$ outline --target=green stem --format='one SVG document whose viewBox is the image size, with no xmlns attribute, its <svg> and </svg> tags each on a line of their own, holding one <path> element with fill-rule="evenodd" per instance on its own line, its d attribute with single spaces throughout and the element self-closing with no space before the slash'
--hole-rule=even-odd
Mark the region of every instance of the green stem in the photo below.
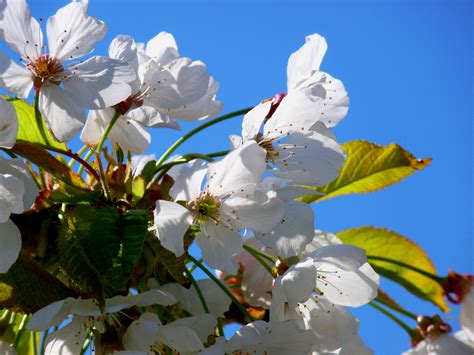
<svg viewBox="0 0 474 355">
<path fill-rule="evenodd" d="M 96 151 L 100 154 L 105 143 L 110 132 L 117 121 L 121 115 L 120 112 L 116 111 L 114 114 L 114 115 L 106 128 L 97 146 Z"/>
<path fill-rule="evenodd" d="M 78 156 L 80 156 L 86 152 L 89 147 L 86 145 L 85 145 L 75 154 Z M 73 159 L 70 160 L 68 164 L 68 165 L 71 169 L 77 161 L 77 160 L 73 158 Z"/>
<path fill-rule="evenodd" d="M 33 338 L 33 351 L 34 355 L 37 355 L 38 353 L 37 335 L 37 333 L 35 332 L 31 332 L 30 334 Z"/>
<path fill-rule="evenodd" d="M 393 314 L 384 308 L 377 304 L 370 301 L 369 305 L 370 305 L 384 314 L 391 319 L 407 332 L 410 337 L 412 338 L 416 337 L 416 332 L 412 329 L 405 323 Z"/>
<path fill-rule="evenodd" d="M 50 145 L 50 142 L 48 137 L 44 129 L 45 126 L 42 117 L 41 113 L 39 110 L 39 92 L 36 92 L 34 97 L 34 101 L 35 119 L 42 138 L 44 140 L 45 144 Z"/>
<path fill-rule="evenodd" d="M 245 114 L 253 108 L 248 108 L 237 111 L 218 117 L 203 124 L 195 128 L 184 135 L 172 144 L 165 152 L 156 163 L 156 167 L 159 168 L 174 151 L 187 140 L 191 137 L 203 130 L 215 124 L 228 119 Z"/>
<path fill-rule="evenodd" d="M 244 244 L 244 250 L 245 248 L 248 252 L 252 251 L 250 252 L 257 254 L 272 263 L 276 263 L 277 259 L 277 258 L 272 256 L 257 249 L 247 244 Z"/>
<path fill-rule="evenodd" d="M 265 269 L 270 275 L 274 275 L 272 273 L 272 269 L 263 258 L 259 252 L 255 249 L 249 246 L 244 244 L 243 247 L 246 251 L 256 259 Z"/>
<path fill-rule="evenodd" d="M 202 305 L 205 312 L 206 313 L 210 313 L 209 308 L 201 289 L 196 280 L 192 274 L 192 272 L 185 267 L 184 271 L 186 275 L 191 282 L 194 287 Z M 222 325 L 219 321 L 218 324 L 218 331 L 220 334 L 224 334 L 223 331 Z"/>
<path fill-rule="evenodd" d="M 439 276 L 418 268 L 409 264 L 403 262 L 388 258 L 379 256 L 375 256 L 367 255 L 368 260 L 376 260 L 394 264 L 411 270 L 427 277 L 441 284 L 443 280 L 443 278 Z"/>
<path fill-rule="evenodd" d="M 379 297 L 378 297 L 374 299 L 376 301 L 410 318 L 416 321 L 417 319 L 417 315 L 411 312 L 406 310 L 398 305 L 394 303 L 386 301 L 383 299 Z"/>
<path fill-rule="evenodd" d="M 16 336 L 15 339 L 14 348 L 16 349 L 18 346 L 20 340 L 25 330 L 25 328 L 26 322 L 29 316 L 25 314 L 22 318 L 18 327 L 18 331 Z"/>
<path fill-rule="evenodd" d="M 220 280 L 219 280 L 200 262 L 191 255 L 188 255 L 188 258 L 199 268 L 213 281 L 217 284 L 217 285 L 232 301 L 248 319 L 251 323 L 252 322 L 256 320 L 249 314 L 247 310 L 235 297 Z"/>
</svg>

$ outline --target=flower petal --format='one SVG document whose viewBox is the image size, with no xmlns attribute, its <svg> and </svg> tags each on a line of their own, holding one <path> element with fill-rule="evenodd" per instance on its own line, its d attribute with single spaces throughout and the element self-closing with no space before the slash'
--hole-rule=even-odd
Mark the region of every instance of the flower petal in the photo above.
<svg viewBox="0 0 474 355">
<path fill-rule="evenodd" d="M 5 222 L 0 224 L 0 274 L 5 273 L 9 270 L 11 266 L 17 259 L 20 252 L 22 243 L 21 238 L 20 232 L 18 228 L 10 219 Z"/>
<path fill-rule="evenodd" d="M 290 55 L 287 68 L 288 86 L 288 90 L 289 92 L 297 87 L 299 83 L 308 78 L 316 71 L 319 71 L 322 61 L 327 50 L 327 43 L 324 37 L 323 37 L 318 34 L 314 34 L 307 36 L 305 44 L 296 51 Z"/>
<path fill-rule="evenodd" d="M 66 299 L 54 302 L 42 308 L 33 314 L 29 321 L 27 325 L 27 329 L 35 331 L 42 331 L 61 324 L 67 317 L 70 313 L 71 308 L 76 300 L 73 298 L 66 298 Z"/>
<path fill-rule="evenodd" d="M 246 140 L 256 139 L 257 135 L 260 131 L 262 125 L 271 108 L 271 101 L 267 101 L 256 106 L 245 115 L 242 122 L 242 137 Z"/>
<path fill-rule="evenodd" d="M 24 207 L 22 197 L 25 192 L 25 188 L 24 184 L 20 179 L 15 176 L 11 175 L 0 170 L 0 223 L 4 223 L 8 221 L 12 212 L 18 214 L 24 212 Z"/>
<path fill-rule="evenodd" d="M 214 224 L 214 222 L 210 222 L 203 225 L 196 241 L 201 250 L 203 259 L 209 266 L 215 269 L 220 270 L 232 275 L 236 273 L 238 269 L 238 265 L 232 258 L 232 256 L 239 252 L 242 248 L 243 243 L 241 235 L 234 230 L 220 224 Z"/>
<path fill-rule="evenodd" d="M 1 87 L 21 98 L 26 98 L 31 90 L 33 85 L 32 74 L 29 70 L 19 65 L 15 62 L 9 57 L 0 51 L 0 87 Z"/>
<path fill-rule="evenodd" d="M 161 32 L 150 40 L 148 42 L 146 46 L 146 54 L 161 66 L 165 66 L 175 59 L 179 58 L 179 55 L 177 45 L 173 35 L 167 32 Z"/>
<path fill-rule="evenodd" d="M 30 7 L 25 0 L 4 0 L 4 7 L 0 13 L 0 36 L 9 46 L 13 50 L 21 55 L 24 59 L 28 59 L 28 57 L 35 58 L 41 54 L 41 50 L 43 46 L 42 32 L 39 24 L 31 15 Z"/>
<path fill-rule="evenodd" d="M 197 316 L 181 318 L 171 323 L 171 325 L 175 326 L 179 326 L 186 327 L 194 331 L 198 336 L 203 343 L 207 342 L 209 335 L 214 334 L 215 327 L 217 326 L 217 319 L 210 314 L 203 314 Z"/>
<path fill-rule="evenodd" d="M 182 326 L 178 324 L 174 324 L 178 321 L 175 321 L 159 328 L 157 337 L 157 341 L 162 343 L 174 349 L 179 353 L 187 353 L 196 352 L 204 349 L 203 344 L 196 332 L 190 328 L 186 326 Z"/>
<path fill-rule="evenodd" d="M 129 120 L 126 116 L 122 116 L 113 127 L 109 134 L 109 139 L 112 144 L 120 146 L 124 152 L 130 152 L 136 154 L 142 154 L 149 147 L 151 140 L 151 136 L 150 134 L 143 125 L 133 120 Z"/>
<path fill-rule="evenodd" d="M 18 120 L 16 112 L 12 104 L 0 97 L 0 147 L 9 149 L 14 145 L 16 141 L 16 137 L 18 130 Z"/>
<path fill-rule="evenodd" d="M 122 342 L 125 349 L 128 350 L 148 352 L 150 346 L 155 342 L 161 323 L 157 315 L 149 312 L 146 312 L 141 315 L 139 319 L 134 321 L 130 324 L 122 338 Z"/>
<path fill-rule="evenodd" d="M 193 219 L 191 212 L 184 207 L 176 203 L 162 200 L 157 200 L 156 207 L 154 213 L 155 231 L 156 229 L 157 236 L 163 246 L 167 249 L 173 252 L 177 256 L 184 254 L 184 234 L 192 223 Z"/>
<path fill-rule="evenodd" d="M 53 84 L 51 85 L 43 85 L 41 88 L 39 98 L 39 108 L 47 125 L 55 137 L 57 139 L 62 142 L 70 141 L 82 128 L 86 119 L 84 111 L 81 105 L 76 100 L 77 95 L 72 95 L 59 87 L 59 86 Z"/>
<path fill-rule="evenodd" d="M 64 81 L 64 90 L 74 97 L 78 104 L 82 105 L 94 110 L 110 107 L 126 99 L 132 93 L 130 84 L 136 79 L 136 75 L 132 68 L 126 63 L 111 58 L 95 56 L 79 64 L 75 65 L 73 69 L 74 75 L 70 78 Z"/>
<path fill-rule="evenodd" d="M 25 191 L 22 198 L 24 209 L 20 213 L 29 208 L 33 205 L 38 194 L 38 190 L 36 184 L 33 179 L 25 163 L 22 159 L 18 158 L 10 159 L 8 160 L 0 158 L 0 174 L 9 174 L 16 177 L 23 182 Z"/>
<path fill-rule="evenodd" d="M 92 52 L 97 42 L 103 39 L 106 33 L 107 28 L 104 22 L 97 19 L 87 14 L 87 1 L 73 1 L 58 10 L 53 16 L 49 17 L 46 26 L 50 55 L 62 61 L 66 60 L 79 58 Z"/>
<path fill-rule="evenodd" d="M 255 187 L 266 167 L 265 158 L 266 152 L 254 141 L 250 141 L 227 154 L 222 160 L 209 164 L 208 176 L 208 180 L 207 184 L 209 192 L 215 196 L 223 196 L 240 190 L 243 185 L 252 185 Z"/>
<path fill-rule="evenodd" d="M 176 201 L 191 201 L 198 197 L 201 191 L 204 177 L 207 172 L 207 167 L 202 159 L 195 159 L 188 163 L 175 166 L 167 173 L 174 179 L 174 183 L 170 191 L 170 196 Z"/>
<path fill-rule="evenodd" d="M 74 317 L 71 323 L 48 335 L 45 340 L 46 346 L 45 354 L 75 355 L 80 354 L 86 339 L 87 333 L 80 317 Z"/>
<path fill-rule="evenodd" d="M 285 212 L 281 221 L 270 233 L 257 233 L 256 237 L 269 247 L 277 252 L 278 256 L 287 257 L 297 255 L 304 251 L 307 244 L 309 244 L 313 238 L 314 232 L 314 214 L 312 208 L 307 204 L 295 201 L 290 201 L 285 204 Z"/>
</svg>

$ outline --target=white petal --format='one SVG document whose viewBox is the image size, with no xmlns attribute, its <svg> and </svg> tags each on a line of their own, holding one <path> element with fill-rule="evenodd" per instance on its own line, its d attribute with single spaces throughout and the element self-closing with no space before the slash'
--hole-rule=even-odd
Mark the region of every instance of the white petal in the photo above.
<svg viewBox="0 0 474 355">
<path fill-rule="evenodd" d="M 7 342 L 0 340 L 0 353 L 6 355 L 17 355 L 17 353 L 15 349 L 10 345 Z"/>
<path fill-rule="evenodd" d="M 201 231 L 196 239 L 196 241 L 201 250 L 203 259 L 209 266 L 215 269 L 220 270 L 232 275 L 236 273 L 238 269 L 238 265 L 232 258 L 232 256 L 239 252 L 242 248 L 243 243 L 241 235 L 228 227 L 222 226 L 221 224 L 215 225 L 214 222 L 210 222 L 201 227 Z"/>
<path fill-rule="evenodd" d="M 256 185 L 266 168 L 265 158 L 266 154 L 264 150 L 254 141 L 249 141 L 239 148 L 232 151 L 225 156 L 222 160 L 209 164 L 207 188 L 214 196 L 222 196 L 233 192 L 237 192 L 245 185 Z"/>
<path fill-rule="evenodd" d="M 231 149 L 236 149 L 242 145 L 243 143 L 243 138 L 239 136 L 235 135 L 231 135 L 229 136 L 229 140 L 231 147 Z"/>
<path fill-rule="evenodd" d="M 248 140 L 255 139 L 257 135 L 260 131 L 262 124 L 269 112 L 271 107 L 271 101 L 267 101 L 256 106 L 244 116 L 242 123 L 242 136 L 244 140 Z"/>
<path fill-rule="evenodd" d="M 114 114 L 114 110 L 109 108 L 110 109 L 96 110 L 89 110 L 89 111 L 86 123 L 81 133 L 80 139 L 84 143 L 90 146 L 96 145 L 100 140 L 105 129 L 110 122 Z"/>
<path fill-rule="evenodd" d="M 5 222 L 0 224 L 0 274 L 7 272 L 11 266 L 17 259 L 22 246 L 21 236 L 20 232 L 18 228 L 10 219 Z"/>
<path fill-rule="evenodd" d="M 162 291 L 163 290 L 158 290 L 154 289 L 154 290 L 145 291 L 137 295 L 132 298 L 132 304 L 133 304 L 139 307 L 146 307 L 152 305 L 157 305 L 168 306 L 176 303 L 177 301 L 175 297 L 171 293 Z"/>
<path fill-rule="evenodd" d="M 31 90 L 33 84 L 32 75 L 30 71 L 14 62 L 12 59 L 0 51 L 0 87 L 1 87 L 21 98 L 26 98 Z"/>
<path fill-rule="evenodd" d="M 197 280 L 197 283 L 200 288 L 208 306 L 210 313 L 216 318 L 220 317 L 224 318 L 224 313 L 228 311 L 231 303 L 232 302 L 227 295 L 224 294 L 216 284 L 212 280 L 208 279 Z M 189 311 L 194 315 L 199 315 L 205 313 L 198 310 L 203 308 L 199 301 L 199 308 L 195 307 Z M 193 286 L 191 286 L 190 291 L 194 293 L 197 298 L 197 292 Z"/>
<path fill-rule="evenodd" d="M 74 317 L 72 322 L 58 330 L 48 335 L 45 341 L 46 345 L 45 353 L 48 354 L 75 355 L 80 354 L 81 351 L 86 339 L 87 333 L 80 317 Z"/>
<path fill-rule="evenodd" d="M 0 158 L 0 174 L 9 174 L 15 177 L 23 182 L 25 191 L 22 198 L 24 209 L 20 213 L 29 208 L 33 205 L 38 194 L 38 190 L 36 185 L 25 163 L 22 159 L 18 158 L 10 159 L 8 160 Z"/>
<path fill-rule="evenodd" d="M 141 315 L 139 319 L 134 321 L 130 324 L 122 338 L 122 342 L 126 350 L 141 351 L 148 352 L 150 346 L 155 342 L 161 323 L 155 313 L 146 312 Z"/>
<path fill-rule="evenodd" d="M 295 201 L 291 201 L 285 204 L 285 212 L 282 221 L 270 233 L 262 234 L 255 234 L 259 239 L 269 247 L 275 250 L 279 256 L 287 257 L 300 254 L 305 248 L 308 243 L 313 239 L 314 215 L 312 208 L 307 204 Z"/>
<path fill-rule="evenodd" d="M 248 229 L 262 233 L 269 233 L 274 229 L 277 224 L 281 223 L 284 213 L 284 204 L 281 200 L 277 198 L 274 192 L 264 200 L 252 200 L 247 198 L 237 197 L 230 197 L 223 202 L 220 209 L 223 216 L 230 223 L 240 229 Z"/>
<path fill-rule="evenodd" d="M 126 117 L 132 120 L 134 120 L 148 127 L 159 128 L 169 128 L 179 130 L 180 128 L 179 124 L 173 119 L 167 115 L 162 113 L 156 108 L 148 104 L 147 100 L 146 98 L 143 105 L 139 107 L 131 109 L 126 113 Z"/>
<path fill-rule="evenodd" d="M 44 307 L 33 314 L 29 321 L 27 325 L 27 329 L 35 331 L 42 331 L 50 328 L 54 326 L 59 325 L 65 320 L 70 313 L 71 308 L 76 299 L 73 298 L 69 298 L 54 302 Z"/>
<path fill-rule="evenodd" d="M 42 34 L 39 23 L 31 16 L 31 12 L 26 0 L 6 0 L 0 14 L 0 37 L 8 44 L 11 49 L 20 54 L 23 58 L 27 59 L 28 57 L 35 58 L 40 55 L 43 44 Z"/>
<path fill-rule="evenodd" d="M 207 167 L 202 159 L 195 159 L 188 163 L 174 166 L 168 173 L 173 179 L 174 183 L 170 191 L 170 196 L 176 201 L 191 201 L 198 197 L 201 191 L 204 177 L 207 172 Z"/>
<path fill-rule="evenodd" d="M 312 73 L 319 70 L 322 61 L 327 49 L 327 44 L 325 38 L 317 34 L 306 36 L 306 43 L 296 51 L 290 55 L 287 68 L 288 86 L 288 90 L 289 92 L 297 86 L 302 81 L 310 77 Z"/>
<path fill-rule="evenodd" d="M 125 116 L 121 116 L 112 129 L 109 134 L 109 139 L 113 145 L 117 145 L 121 147 L 124 152 L 130 152 L 136 154 L 142 154 L 149 147 L 151 140 L 151 135 L 142 124 L 132 120 L 130 120 Z"/>
<path fill-rule="evenodd" d="M 293 184 L 302 185 L 321 186 L 330 182 L 338 177 L 341 169 L 344 164 L 346 156 L 342 148 L 336 141 L 316 132 L 309 132 L 305 133 L 293 133 L 281 144 L 275 146 L 275 151 L 279 152 L 279 159 L 276 163 L 280 169 L 275 175 L 291 180 Z"/>
<path fill-rule="evenodd" d="M 165 32 L 160 32 L 159 34 L 150 40 L 148 42 L 146 46 L 146 54 L 160 65 L 163 66 L 169 63 L 173 60 L 178 58 L 179 56 L 177 45 L 175 40 L 172 34 Z"/>
<path fill-rule="evenodd" d="M 18 130 L 18 119 L 13 105 L 3 98 L 0 97 L 0 147 L 5 148 L 10 148 L 14 145 L 16 141 L 16 137 Z"/>
<path fill-rule="evenodd" d="M 341 81 L 332 77 L 328 74 L 324 72 L 325 80 L 322 85 L 326 92 L 323 109 L 321 113 L 321 121 L 328 127 L 334 127 L 348 114 L 349 99 L 348 95 Z M 305 81 L 302 85 L 306 85 Z"/>
<path fill-rule="evenodd" d="M 156 161 L 157 159 L 156 155 L 152 154 L 150 155 L 136 155 L 132 156 L 132 164 L 131 162 L 132 168 L 132 172 L 134 176 L 140 175 L 145 167 L 149 162 Z"/>
<path fill-rule="evenodd" d="M 402 354 L 404 355 L 444 355 L 448 354 L 457 355 L 472 355 L 472 349 L 464 343 L 449 335 L 443 333 L 438 339 L 434 340 L 425 340 L 421 342 L 414 348 L 407 351 Z"/>
<path fill-rule="evenodd" d="M 179 353 L 188 353 L 202 350 L 204 347 L 202 342 L 199 338 L 195 331 L 190 328 L 186 326 L 175 325 L 176 322 L 173 322 L 159 328 L 157 337 L 157 341 L 165 344 L 175 350 Z"/>
<path fill-rule="evenodd" d="M 41 87 L 39 99 L 39 108 L 47 125 L 55 137 L 57 139 L 62 142 L 70 141 L 82 128 L 86 119 L 84 111 L 81 105 L 77 102 L 76 97 L 57 86 L 52 84 L 50 85 L 44 85 Z"/>
<path fill-rule="evenodd" d="M 309 95 L 307 90 L 295 90 L 284 97 L 272 117 L 265 122 L 263 133 L 265 137 L 275 139 L 286 136 L 290 133 L 299 132 L 307 132 L 314 124 L 320 120 L 322 110 L 324 102 L 323 98 Z"/>
<path fill-rule="evenodd" d="M 184 234 L 192 223 L 193 219 L 191 212 L 187 209 L 179 204 L 158 199 L 154 213 L 154 219 L 157 236 L 163 246 L 167 249 L 173 252 L 177 256 L 184 254 Z"/>
<path fill-rule="evenodd" d="M 324 246 L 342 244 L 342 242 L 336 235 L 318 230 L 314 230 L 314 237 L 310 244 L 309 243 L 305 249 L 305 253 L 308 254 L 315 250 L 320 248 Z"/>
<path fill-rule="evenodd" d="M 221 102 L 217 100 L 217 92 L 219 89 L 219 83 L 212 77 L 210 77 L 207 92 L 199 99 L 195 101 L 181 106 L 175 109 L 168 113 L 178 118 L 189 121 L 202 120 L 216 115 L 222 110 L 223 106 Z"/>
<path fill-rule="evenodd" d="M 132 92 L 130 84 L 136 79 L 136 75 L 132 68 L 126 63 L 110 58 L 96 56 L 74 66 L 71 70 L 75 73 L 71 78 L 64 81 L 64 90 L 74 97 L 77 102 L 82 105 L 94 110 L 110 107 L 128 98 Z"/>
<path fill-rule="evenodd" d="M 0 169 L 0 223 L 4 223 L 7 222 L 12 212 L 18 214 L 23 212 L 25 208 L 24 207 L 22 198 L 25 191 L 25 187 L 23 182 L 15 176 L 9 174 L 5 174 Z"/>
<path fill-rule="evenodd" d="M 132 68 L 137 75 L 138 73 L 138 62 L 137 49 L 136 44 L 132 36 L 125 35 L 117 35 L 111 42 L 108 48 L 108 54 L 110 58 L 119 60 L 128 63 Z"/>
<path fill-rule="evenodd" d="M 179 326 L 186 327 L 194 331 L 198 336 L 203 343 L 207 342 L 209 335 L 214 334 L 214 330 L 217 325 L 217 319 L 213 316 L 209 314 L 201 314 L 203 315 L 195 316 L 191 317 L 181 318 L 171 323 L 171 325 L 175 326 Z"/>
<path fill-rule="evenodd" d="M 354 335 L 347 343 L 343 345 L 341 349 L 339 351 L 339 355 L 351 355 L 355 354 L 362 355 L 373 355 L 374 351 L 366 346 L 360 336 L 356 335 Z"/>
<path fill-rule="evenodd" d="M 318 297 L 316 300 L 312 299 L 298 306 L 298 312 L 304 320 L 305 327 L 315 333 L 319 340 L 316 347 L 321 353 L 325 353 L 336 350 L 349 341 L 357 333 L 358 325 L 357 321 L 348 311 L 341 307 L 336 306 L 323 297 Z"/>
<path fill-rule="evenodd" d="M 471 286 L 471 288 L 467 295 L 463 299 L 461 304 L 460 317 L 460 323 L 463 331 L 468 339 L 470 339 L 470 343 L 474 345 L 474 286 Z"/>
<path fill-rule="evenodd" d="M 87 14 L 87 2 L 77 1 L 73 1 L 58 10 L 55 15 L 48 18 L 46 29 L 51 57 L 52 56 L 60 60 L 76 59 L 92 52 L 97 42 L 104 38 L 107 28 L 104 22 L 97 19 Z"/>
<path fill-rule="evenodd" d="M 297 303 L 304 302 L 309 299 L 316 285 L 316 270 L 311 259 L 307 259 L 292 266 L 287 270 L 283 276 L 276 277 L 273 293 L 277 295 L 281 293 L 290 307 L 296 307 Z"/>
</svg>

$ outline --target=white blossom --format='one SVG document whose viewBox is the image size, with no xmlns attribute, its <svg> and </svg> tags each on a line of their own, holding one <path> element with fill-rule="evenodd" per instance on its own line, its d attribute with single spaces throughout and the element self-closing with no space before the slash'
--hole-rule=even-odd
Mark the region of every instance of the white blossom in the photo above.
<svg viewBox="0 0 474 355">
<path fill-rule="evenodd" d="M 118 144 L 123 150 L 135 153 L 144 153 L 150 142 L 150 136 L 145 127 L 165 127 L 178 129 L 179 125 L 174 119 L 196 120 L 202 119 L 215 115 L 221 110 L 222 106 L 216 99 L 218 84 L 207 72 L 203 63 L 180 57 L 173 35 L 165 32 L 161 32 L 147 44 L 146 49 L 141 50 L 132 37 L 123 35 L 117 36 L 111 43 L 109 47 L 109 57 L 127 62 L 134 70 L 137 78 L 134 83 L 131 95 L 112 109 L 96 111 L 90 111 L 89 117 L 81 136 L 82 141 L 90 145 L 96 144 L 117 110 L 121 115 L 109 134 L 110 141 L 114 144 Z"/>
<path fill-rule="evenodd" d="M 10 219 L 10 214 L 21 214 L 32 206 L 38 193 L 36 186 L 24 162 L 19 159 L 15 159 L 7 160 L 0 157 L 0 273 L 6 273 L 17 258 L 21 249 L 21 235 L 19 229 Z"/>
<path fill-rule="evenodd" d="M 12 104 L 0 96 L 0 148 L 12 148 L 15 143 L 19 125 L 17 115 L 15 110 Z"/>
<path fill-rule="evenodd" d="M 239 265 L 231 258 L 242 249 L 242 238 L 238 230 L 249 229 L 263 233 L 271 231 L 276 224 L 280 222 L 283 214 L 283 203 L 271 190 L 263 197 L 260 191 L 256 197 L 257 186 L 265 169 L 264 152 L 255 142 L 248 142 L 238 149 L 234 150 L 221 160 L 213 163 L 206 167 L 198 160 L 178 168 L 174 171 L 175 183 L 170 193 L 176 201 L 186 201 L 186 207 L 178 203 L 161 200 L 157 201 L 155 212 L 155 225 L 157 234 L 163 246 L 178 255 L 183 254 L 183 235 L 193 223 L 201 227 L 196 241 L 201 250 L 204 261 L 211 267 L 232 274 L 236 273 Z M 207 175 L 205 187 L 200 188 L 205 175 Z"/>
<path fill-rule="evenodd" d="M 117 325 L 118 319 L 114 313 L 134 306 L 143 307 L 154 305 L 159 305 L 168 306 L 176 303 L 176 299 L 170 294 L 160 290 L 150 290 L 134 296 L 116 296 L 105 300 L 105 305 L 102 312 L 94 299 L 80 299 L 68 298 L 60 301 L 54 302 L 34 313 L 28 323 L 27 328 L 34 331 L 43 331 L 55 326 L 59 326 L 72 314 L 72 320 L 67 325 L 63 326 L 58 330 L 47 335 L 46 341 L 46 354 L 50 354 L 75 355 L 80 353 L 87 336 L 92 329 L 97 329 L 101 334 L 105 331 L 108 324 Z"/>
<path fill-rule="evenodd" d="M 78 61 L 78 59 L 92 52 L 96 43 L 105 36 L 106 26 L 103 22 L 87 14 L 87 1 L 73 1 L 57 11 L 54 15 L 48 18 L 46 25 L 46 36 L 48 40 L 48 52 L 46 50 L 40 25 L 31 15 L 29 7 L 25 0 L 4 0 L 4 6 L 0 15 L 0 36 L 21 58 L 22 66 L 0 51 L 0 86 L 22 98 L 27 98 L 33 86 L 39 94 L 39 109 L 55 137 L 61 141 L 70 141 L 83 126 L 85 121 L 84 107 L 91 109 L 99 109 L 111 106 L 123 100 L 131 94 L 131 88 L 128 83 L 135 79 L 135 74 L 127 64 L 113 59 L 95 56 L 83 61 Z"/>
</svg>

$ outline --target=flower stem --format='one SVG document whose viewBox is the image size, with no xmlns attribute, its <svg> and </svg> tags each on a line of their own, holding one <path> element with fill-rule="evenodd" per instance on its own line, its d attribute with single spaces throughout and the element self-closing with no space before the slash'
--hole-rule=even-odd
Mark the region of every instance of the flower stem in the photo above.
<svg viewBox="0 0 474 355">
<path fill-rule="evenodd" d="M 217 284 L 217 285 L 232 301 L 248 319 L 248 320 L 252 322 L 256 320 L 249 314 L 247 310 L 235 297 L 220 280 L 217 279 L 200 261 L 196 259 L 191 255 L 188 255 L 188 258 L 199 268 L 213 281 Z"/>
<path fill-rule="evenodd" d="M 75 154 L 80 157 L 81 155 L 87 151 L 88 147 L 89 146 L 85 145 L 76 153 Z M 71 159 L 68 164 L 68 165 L 71 169 L 77 161 L 76 159 Z"/>
<path fill-rule="evenodd" d="M 272 270 L 272 269 L 264 259 L 262 258 L 261 253 L 260 253 L 255 249 L 249 246 L 244 244 L 243 247 L 247 252 L 255 258 L 270 275 L 273 275 Z"/>
<path fill-rule="evenodd" d="M 248 252 L 252 251 L 250 252 L 257 254 L 272 263 L 276 263 L 277 259 L 277 258 L 272 256 L 257 249 L 247 244 L 244 244 L 244 250 L 245 248 Z"/>
<path fill-rule="evenodd" d="M 378 297 L 374 299 L 376 301 L 410 318 L 416 321 L 417 319 L 417 315 L 413 313 L 408 311 L 396 304 L 392 302 L 385 301 L 383 298 Z"/>
<path fill-rule="evenodd" d="M 209 308 L 206 301 L 201 289 L 193 275 L 191 271 L 185 267 L 184 271 L 186 275 L 191 282 L 194 287 L 202 305 L 205 312 L 209 314 L 210 313 Z M 222 335 L 224 334 L 221 322 L 218 322 L 218 332 Z"/>
<path fill-rule="evenodd" d="M 384 314 L 391 319 L 407 332 L 410 337 L 411 338 L 417 337 L 416 336 L 416 332 L 412 329 L 405 323 L 397 317 L 392 313 L 379 305 L 373 302 L 370 302 L 369 305 L 370 305 Z"/>
<path fill-rule="evenodd" d="M 443 280 L 443 278 L 439 276 L 418 268 L 409 264 L 403 262 L 388 258 L 379 256 L 375 256 L 367 255 L 368 260 L 376 260 L 394 264 L 411 270 L 427 277 L 441 284 Z"/>
<path fill-rule="evenodd" d="M 245 114 L 250 111 L 252 107 L 248 108 L 237 111 L 218 117 L 203 124 L 195 128 L 184 135 L 172 144 L 165 152 L 156 163 L 156 167 L 159 168 L 174 151 L 187 140 L 191 137 L 203 130 L 215 124 L 228 119 Z"/>
</svg>

